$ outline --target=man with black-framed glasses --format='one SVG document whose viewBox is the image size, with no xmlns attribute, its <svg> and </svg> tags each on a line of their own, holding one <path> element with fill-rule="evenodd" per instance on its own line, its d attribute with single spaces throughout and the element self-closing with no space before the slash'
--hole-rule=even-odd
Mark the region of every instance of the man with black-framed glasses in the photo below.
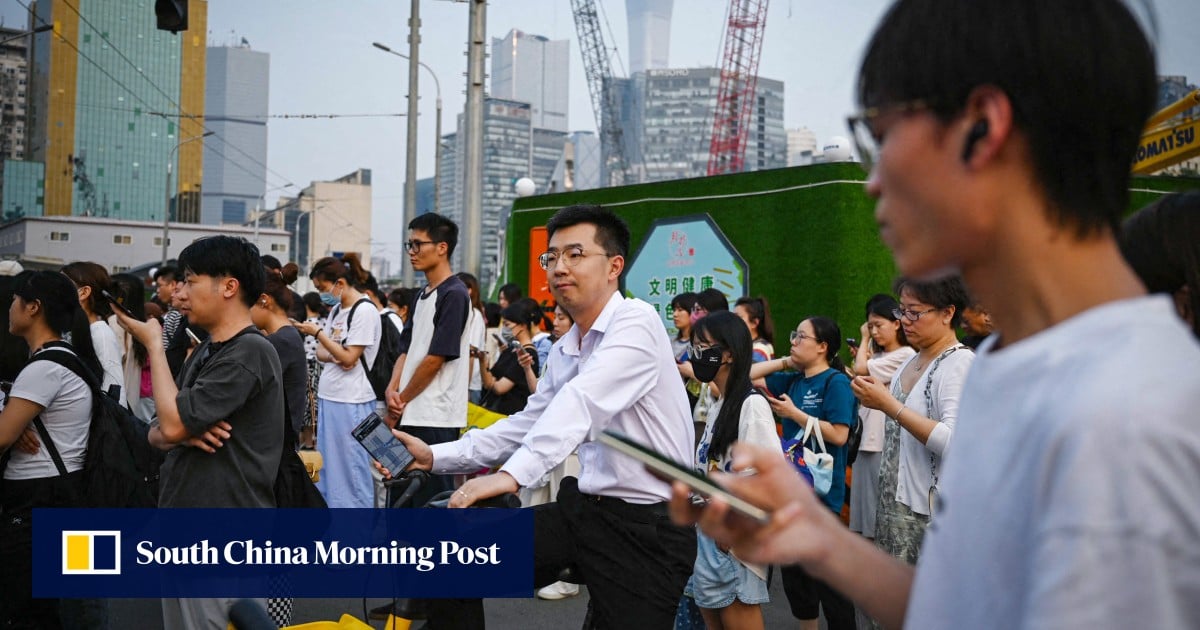
<svg viewBox="0 0 1200 630">
<path fill-rule="evenodd" d="M 1194 499 L 1200 476 L 1200 349 L 1165 296 L 1151 296 L 1120 255 L 1115 236 L 1129 201 L 1131 163 L 1157 95 L 1153 46 L 1131 7 L 1150 12 L 1149 4 L 1107 0 L 900 0 L 891 7 L 868 45 L 856 86 L 863 113 L 850 119 L 863 164 L 870 169 L 866 192 L 877 199 L 874 217 L 902 275 L 928 279 L 959 271 L 973 295 L 988 307 L 997 331 L 981 344 L 963 387 L 957 422 L 936 492 L 932 517 L 916 569 L 893 560 L 819 509 L 777 454 L 747 449 L 735 453 L 734 467 L 756 467 L 755 477 L 722 477 L 730 491 L 774 514 L 765 527 L 738 520 L 717 500 L 701 513 L 688 504 L 683 487 L 676 486 L 671 508 L 680 523 L 699 519 L 704 531 L 750 562 L 796 562 L 852 599 L 887 628 L 1200 628 L 1200 503 Z M 913 420 L 913 413 L 898 405 L 886 412 Z M 908 321 L 929 318 L 911 311 Z"/>
<path fill-rule="evenodd" d="M 484 499 L 536 485 L 577 448 L 581 471 L 577 480 L 569 477 L 562 482 L 556 502 L 534 507 L 534 581 L 530 590 L 559 581 L 561 571 L 572 566 L 588 585 L 596 628 L 672 628 L 677 605 L 694 564 L 696 549 L 695 529 L 671 524 L 666 512 L 667 484 L 649 474 L 641 464 L 595 442 L 602 429 L 617 430 L 686 466 L 691 464 L 694 439 L 692 418 L 661 317 L 647 302 L 622 296 L 619 287 L 631 236 L 625 222 L 601 206 L 571 206 L 558 211 L 547 224 L 549 250 L 540 257 L 553 297 L 573 317 L 575 324 L 551 349 L 546 370 L 525 409 L 486 429 L 470 431 L 455 443 L 428 445 L 408 434 L 396 432 L 416 458 L 413 467 L 438 472 L 468 472 L 499 465 L 499 472 L 470 480 L 453 495 L 449 507 L 466 507 Z"/>
</svg>

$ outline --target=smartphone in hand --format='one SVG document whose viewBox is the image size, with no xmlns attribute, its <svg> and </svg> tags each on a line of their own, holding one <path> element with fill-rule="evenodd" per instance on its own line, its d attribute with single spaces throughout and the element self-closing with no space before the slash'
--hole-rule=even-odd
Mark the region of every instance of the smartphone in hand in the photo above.
<svg viewBox="0 0 1200 630">
<path fill-rule="evenodd" d="M 360 424 L 353 429 L 352 436 L 359 442 L 372 458 L 378 461 L 394 475 L 404 471 L 415 458 L 401 442 L 397 439 L 388 426 L 377 413 L 371 412 Z"/>
<path fill-rule="evenodd" d="M 112 295 L 109 291 L 102 289 L 101 294 L 109 303 L 113 308 L 119 311 L 128 317 L 138 321 L 142 321 L 132 311 L 121 303 L 119 299 Z"/>
<path fill-rule="evenodd" d="M 202 343 L 201 339 L 189 328 L 185 328 L 185 332 L 193 344 L 193 345 L 197 346 Z"/>
</svg>

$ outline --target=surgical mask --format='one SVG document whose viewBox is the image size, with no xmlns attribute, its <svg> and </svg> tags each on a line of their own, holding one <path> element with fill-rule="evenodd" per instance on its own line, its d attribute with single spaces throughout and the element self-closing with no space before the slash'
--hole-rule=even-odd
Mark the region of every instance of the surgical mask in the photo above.
<svg viewBox="0 0 1200 630">
<path fill-rule="evenodd" d="M 335 296 L 330 292 L 319 292 L 319 298 L 324 305 L 329 306 L 336 306 L 340 302 L 339 298 Z"/>
<path fill-rule="evenodd" d="M 502 339 L 506 344 L 511 342 L 515 340 L 515 336 L 511 329 L 506 326 L 502 326 L 500 330 L 500 334 Z"/>
<path fill-rule="evenodd" d="M 694 377 L 699 381 L 705 383 L 713 381 L 722 364 L 723 348 L 715 345 L 700 350 L 694 346 L 689 350 L 689 361 L 693 369 Z"/>
</svg>

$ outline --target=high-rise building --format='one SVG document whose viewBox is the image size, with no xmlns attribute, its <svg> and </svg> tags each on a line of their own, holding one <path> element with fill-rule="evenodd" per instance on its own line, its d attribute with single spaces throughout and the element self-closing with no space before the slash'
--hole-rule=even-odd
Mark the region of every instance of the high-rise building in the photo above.
<svg viewBox="0 0 1200 630">
<path fill-rule="evenodd" d="M 554 40 L 513 29 L 503 38 L 492 38 L 490 97 L 531 103 L 532 108 L 532 125 L 536 128 L 564 132 L 568 131 L 569 40 Z"/>
<path fill-rule="evenodd" d="M 269 220 L 273 227 L 281 227 L 292 235 L 290 247 L 277 258 L 295 261 L 305 275 L 317 260 L 325 256 L 357 252 L 365 265 L 371 261 L 372 189 L 370 169 L 360 169 L 331 181 L 314 181 L 295 197 L 280 197 L 275 209 L 262 219 L 265 226 Z"/>
<path fill-rule="evenodd" d="M 204 134 L 204 86 L 207 21 L 207 0 L 188 0 L 189 30 L 176 34 L 157 30 L 153 2 L 71 2 L 67 0 L 40 0 L 35 5 L 34 25 L 54 24 L 54 31 L 34 35 L 31 57 L 26 159 L 42 163 L 45 215 L 85 215 L 137 220 L 161 220 L 168 209 L 180 222 L 200 221 L 202 141 L 188 142 Z M 4 180 L 28 191 L 36 188 L 36 182 L 15 182 L 10 172 Z M 37 173 L 38 168 L 25 168 L 16 173 L 23 178 Z"/>
<path fill-rule="evenodd" d="M 671 28 L 672 0 L 626 0 L 626 8 L 629 46 L 630 75 L 653 69 L 667 68 L 669 64 L 668 58 Z"/>
<path fill-rule="evenodd" d="M 625 101 L 629 104 L 641 104 L 641 119 L 634 132 L 626 134 L 627 152 L 641 158 L 642 181 L 656 181 L 705 176 L 707 172 L 713 117 L 720 80 L 720 70 L 716 68 L 654 69 L 632 77 L 630 83 L 641 95 Z M 751 171 L 785 167 L 787 163 L 787 138 L 783 125 L 784 86 L 781 81 L 759 77 L 749 135 L 746 142 L 745 169 Z M 637 121 L 637 112 L 622 112 L 618 119 Z"/>
<path fill-rule="evenodd" d="M 207 127 L 221 140 L 206 143 L 204 154 L 203 187 L 200 222 L 209 224 L 220 223 L 241 224 L 246 222 L 267 191 L 267 116 L 269 112 L 269 54 L 252 50 L 244 38 L 239 46 L 208 48 L 205 95 Z"/>
<path fill-rule="evenodd" d="M 555 167 L 548 187 L 544 192 L 559 192 L 600 188 L 601 178 L 601 148 L 599 139 L 593 131 L 576 131 L 568 136 L 562 155 Z"/>
<path fill-rule="evenodd" d="M 812 164 L 814 157 L 817 153 L 817 140 L 815 132 L 805 127 L 787 129 L 787 166 L 791 167 Z"/>
<path fill-rule="evenodd" d="M 540 194 L 548 190 L 567 138 L 566 133 L 534 128 L 532 124 L 532 108 L 529 103 L 489 97 L 484 99 L 482 196 L 481 205 L 482 226 L 480 282 L 486 288 L 497 276 L 503 230 L 515 198 L 514 183 L 521 178 L 528 177 L 534 180 Z M 462 192 L 464 175 L 462 163 L 464 116 L 458 116 L 458 132 L 443 136 L 441 202 L 442 214 L 461 225 L 464 213 Z M 462 269 L 462 248 L 457 248 L 451 264 L 457 269 Z"/>
<path fill-rule="evenodd" d="M 1174 75 L 1158 76 L 1158 99 L 1156 110 L 1162 109 L 1178 101 L 1193 91 L 1197 89 L 1196 85 L 1188 83 L 1186 76 Z M 1200 116 L 1200 105 L 1185 111 L 1183 115 L 1195 118 Z"/>
<path fill-rule="evenodd" d="M 26 149 L 26 114 L 29 76 L 28 69 L 29 35 L 24 35 L 25 31 L 0 27 L 0 57 L 0 199 L 3 195 L 3 183 L 4 161 L 9 160 L 24 160 Z"/>
</svg>

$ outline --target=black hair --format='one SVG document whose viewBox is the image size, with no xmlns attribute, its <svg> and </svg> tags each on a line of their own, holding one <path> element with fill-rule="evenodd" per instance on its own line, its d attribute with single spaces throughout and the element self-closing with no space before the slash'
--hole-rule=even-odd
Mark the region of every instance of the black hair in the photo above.
<svg viewBox="0 0 1200 630">
<path fill-rule="evenodd" d="M 269 268 L 264 265 L 264 283 L 262 293 L 272 298 L 280 309 L 286 312 L 290 312 L 293 305 L 293 297 L 292 292 L 287 285 L 281 272 L 277 269 L 273 269 Z"/>
<path fill-rule="evenodd" d="M 447 256 L 452 255 L 457 245 L 459 229 L 456 223 L 450 219 L 435 213 L 425 213 L 415 217 L 406 227 L 410 230 L 419 230 L 425 232 L 432 241 L 447 243 Z"/>
<path fill-rule="evenodd" d="M 470 300 L 473 308 L 477 309 L 483 315 L 483 304 L 480 284 L 476 276 L 467 272 L 458 272 L 456 275 L 469 289 Z M 511 285 L 506 285 L 500 289 L 501 294 L 504 294 L 504 289 Z M 507 298 L 510 302 L 515 301 L 513 298 Z"/>
<path fill-rule="evenodd" d="M 339 257 L 323 257 L 314 264 L 309 275 L 310 279 L 332 282 L 342 279 L 353 288 L 360 286 L 367 281 L 369 274 L 361 265 L 361 260 L 358 254 L 354 252 L 348 252 Z"/>
<path fill-rule="evenodd" d="M 1122 254 L 1151 293 L 1174 293 L 1188 287 L 1193 333 L 1200 339 L 1200 190 L 1185 193 L 1164 196 L 1131 216 L 1124 222 L 1119 241 Z"/>
<path fill-rule="evenodd" d="M 498 295 L 504 298 L 510 304 L 523 297 L 523 292 L 520 286 L 514 283 L 506 283 L 499 288 Z"/>
<path fill-rule="evenodd" d="M 729 305 L 728 298 L 720 291 L 714 288 L 709 288 L 703 290 L 697 294 L 696 302 L 709 313 L 729 310 Z"/>
<path fill-rule="evenodd" d="M 505 307 L 501 312 L 502 319 L 514 322 L 523 326 L 538 325 L 542 320 L 543 314 L 540 306 L 533 298 L 523 297 Z"/>
<path fill-rule="evenodd" d="M 357 282 L 353 283 L 354 288 L 361 292 L 370 292 L 371 295 L 383 302 L 386 300 L 386 296 L 381 293 L 378 282 L 373 273 L 368 271 L 365 278 Z"/>
<path fill-rule="evenodd" d="M 693 292 L 684 292 L 673 297 L 670 303 L 672 310 L 678 309 L 682 309 L 690 312 L 696 303 L 697 299 L 697 294 Z"/>
<path fill-rule="evenodd" d="M 991 84 L 1004 92 L 1012 106 L 1013 125 L 1028 142 L 1034 177 L 1048 198 L 1050 217 L 1083 237 L 1116 228 L 1127 203 L 1131 166 L 1146 120 L 1153 111 L 1157 93 L 1154 52 L 1136 20 L 1121 0 L 976 0 L 969 2 L 946 2 L 939 0 L 898 0 L 886 14 L 871 39 L 859 71 L 857 98 L 862 107 L 877 107 L 923 101 L 944 124 L 961 115 L 972 89 Z"/>
<path fill-rule="evenodd" d="M 182 269 L 196 275 L 204 275 L 216 278 L 231 277 L 238 281 L 241 301 L 250 308 L 263 292 L 264 280 L 263 268 L 258 248 L 252 243 L 243 238 L 223 235 L 217 235 L 196 239 L 179 254 L 179 264 Z"/>
<path fill-rule="evenodd" d="M 814 342 L 827 344 L 826 357 L 830 367 L 844 373 L 846 371 L 846 367 L 839 354 L 842 342 L 840 327 L 830 318 L 822 316 L 813 316 L 806 319 L 813 328 L 815 338 Z"/>
<path fill-rule="evenodd" d="M 272 255 L 267 254 L 261 256 L 260 259 L 264 267 L 273 270 L 282 270 L 282 264 L 279 259 Z"/>
<path fill-rule="evenodd" d="M 501 313 L 501 308 L 498 303 L 492 302 L 488 302 L 484 304 L 484 313 L 486 321 L 486 326 L 489 328 L 495 328 L 500 325 Z"/>
<path fill-rule="evenodd" d="M 305 293 L 301 298 L 306 308 L 317 314 L 322 318 L 327 317 L 330 309 L 321 301 L 319 293 L 313 291 Z"/>
<path fill-rule="evenodd" d="M 774 345 L 774 327 L 767 299 L 761 296 L 754 297 L 744 296 L 736 299 L 735 308 L 741 306 L 746 308 L 751 319 L 758 320 L 757 330 L 758 336 L 768 344 Z"/>
<path fill-rule="evenodd" d="M 411 310 L 414 294 L 413 290 L 405 287 L 399 287 L 392 290 L 388 295 L 388 301 L 394 304 L 398 307 L 403 307 Z"/>
<path fill-rule="evenodd" d="M 747 396 L 751 391 L 750 367 L 752 363 L 752 343 L 747 326 L 736 314 L 728 311 L 717 311 L 699 319 L 692 327 L 690 335 L 692 343 L 707 340 L 729 352 L 732 358 L 727 380 L 721 394 L 723 401 L 713 425 L 712 440 L 709 447 L 710 458 L 715 454 L 723 458 L 737 438 L 742 407 Z"/>
<path fill-rule="evenodd" d="M 169 265 L 164 265 L 164 266 L 157 268 L 153 276 L 156 281 L 163 278 L 170 282 L 177 282 L 182 279 L 181 275 L 182 275 L 177 267 Z"/>
<path fill-rule="evenodd" d="M 625 221 L 609 210 L 599 205 L 585 205 L 581 204 L 562 208 L 555 213 L 546 224 L 548 238 L 552 238 L 557 230 L 580 224 L 593 224 L 596 229 L 595 242 L 603 248 L 606 254 L 612 256 L 619 255 L 628 259 L 631 237 L 629 228 Z"/>
<path fill-rule="evenodd" d="M 126 273 L 112 275 L 111 280 L 113 289 L 112 293 L 120 300 L 121 304 L 133 312 L 138 319 L 146 320 L 145 307 L 146 287 L 140 278 L 132 274 Z M 148 350 L 132 335 L 128 335 L 134 355 L 135 361 L 138 366 L 145 366 L 148 360 Z"/>
<path fill-rule="evenodd" d="M 873 314 L 892 322 L 898 322 L 899 320 L 893 312 L 901 307 L 898 302 L 893 296 L 886 294 L 875 294 L 867 301 L 865 310 L 867 319 Z M 910 346 L 902 325 L 897 330 L 897 341 L 903 346 Z M 875 351 L 878 352 L 883 348 L 875 347 Z M 867 340 L 859 340 L 864 344 Z"/>
<path fill-rule="evenodd" d="M 970 297 L 967 289 L 960 276 L 956 274 L 932 280 L 919 280 L 902 277 L 897 279 L 894 284 L 893 290 L 896 295 L 900 295 L 907 290 L 922 303 L 927 304 L 938 309 L 955 308 L 950 324 L 951 328 L 956 328 L 961 324 L 963 310 L 970 301 Z"/>
<path fill-rule="evenodd" d="M 93 262 L 74 262 L 64 266 L 61 270 L 78 288 L 89 287 L 91 291 L 88 300 L 88 309 L 94 314 L 103 319 L 112 314 L 108 301 L 101 293 L 102 290 L 112 292 L 111 279 L 106 269 L 102 266 Z"/>
<path fill-rule="evenodd" d="M 15 277 L 13 293 L 27 303 L 37 301 L 40 305 L 43 321 L 60 339 L 70 335 L 72 350 L 93 372 L 98 377 L 102 375 L 103 371 L 93 345 L 88 317 L 79 303 L 76 285 L 67 275 L 56 271 L 24 271 Z"/>
</svg>

